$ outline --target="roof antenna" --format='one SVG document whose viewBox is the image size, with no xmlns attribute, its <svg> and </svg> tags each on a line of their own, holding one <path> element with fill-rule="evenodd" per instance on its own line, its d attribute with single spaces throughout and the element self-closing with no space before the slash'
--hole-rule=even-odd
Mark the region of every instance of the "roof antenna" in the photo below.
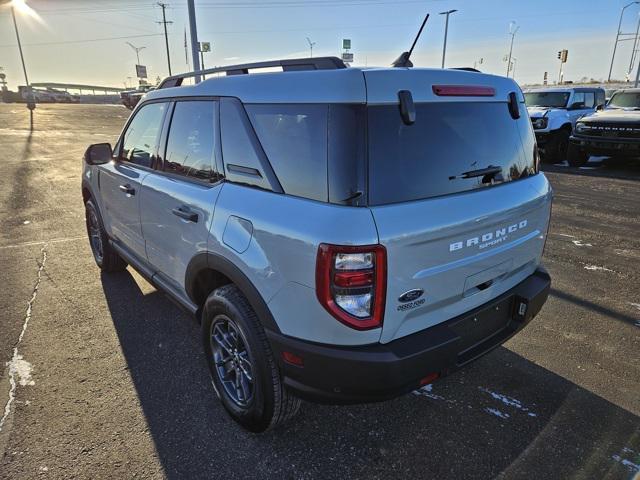
<svg viewBox="0 0 640 480">
<path fill-rule="evenodd" d="M 392 67 L 397 67 L 402 68 L 413 67 L 413 63 L 410 61 L 410 57 L 416 44 L 430 15 L 427 14 L 409 51 L 408 52 L 404 52 L 392 63 Z"/>
</svg>

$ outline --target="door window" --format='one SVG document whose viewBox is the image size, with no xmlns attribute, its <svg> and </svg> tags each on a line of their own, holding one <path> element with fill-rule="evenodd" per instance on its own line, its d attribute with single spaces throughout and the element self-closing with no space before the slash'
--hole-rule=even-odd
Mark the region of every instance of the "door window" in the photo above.
<svg viewBox="0 0 640 480">
<path fill-rule="evenodd" d="M 595 106 L 595 93 L 593 92 L 585 92 L 584 96 L 585 100 L 585 108 L 594 108 Z"/>
<path fill-rule="evenodd" d="M 200 180 L 215 181 L 219 177 L 216 171 L 214 163 L 215 131 L 215 119 L 216 105 L 214 101 L 181 101 L 176 103 L 172 118 L 168 137 L 164 168 L 166 172 Z"/>
<path fill-rule="evenodd" d="M 129 125 L 123 137 L 123 147 L 119 157 L 120 160 L 149 168 L 153 167 L 163 120 L 167 106 L 167 103 L 152 103 L 141 107 Z"/>
<path fill-rule="evenodd" d="M 577 104 L 581 104 L 581 107 L 584 108 L 585 98 L 585 94 L 582 92 L 575 92 L 571 103 L 573 105 Z"/>
</svg>

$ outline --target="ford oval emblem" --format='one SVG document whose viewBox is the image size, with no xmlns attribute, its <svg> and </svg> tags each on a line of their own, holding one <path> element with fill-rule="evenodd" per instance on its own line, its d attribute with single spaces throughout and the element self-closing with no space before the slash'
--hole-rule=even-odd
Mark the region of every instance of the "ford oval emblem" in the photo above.
<svg viewBox="0 0 640 480">
<path fill-rule="evenodd" d="M 402 294 L 398 299 L 399 301 L 404 303 L 414 301 L 421 297 L 423 295 L 424 291 L 423 289 L 412 289 Z"/>
</svg>

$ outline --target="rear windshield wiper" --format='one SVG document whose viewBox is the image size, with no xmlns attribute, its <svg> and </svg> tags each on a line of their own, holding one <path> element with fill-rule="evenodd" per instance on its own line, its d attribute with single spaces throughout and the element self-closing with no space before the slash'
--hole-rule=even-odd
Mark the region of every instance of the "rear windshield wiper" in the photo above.
<svg viewBox="0 0 640 480">
<path fill-rule="evenodd" d="M 482 183 L 489 183 L 493 180 L 498 181 L 503 181 L 502 172 L 502 167 L 496 166 L 491 166 L 481 169 L 467 171 L 457 176 L 450 176 L 449 180 L 462 179 L 466 179 L 483 176 Z"/>
</svg>

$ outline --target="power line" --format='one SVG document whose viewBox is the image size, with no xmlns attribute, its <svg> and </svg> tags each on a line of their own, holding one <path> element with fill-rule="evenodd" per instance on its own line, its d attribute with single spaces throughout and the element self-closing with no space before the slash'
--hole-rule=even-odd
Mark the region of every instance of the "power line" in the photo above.
<svg viewBox="0 0 640 480">
<path fill-rule="evenodd" d="M 24 46 L 39 46 L 60 45 L 65 44 L 86 43 L 104 41 L 119 40 L 123 40 L 135 38 L 151 37 L 158 36 L 162 36 L 162 33 L 158 33 L 154 34 L 132 35 L 116 37 L 95 38 L 91 39 L 75 40 L 52 42 L 32 43 L 28 44 L 24 44 Z M 5 44 L 0 46 L 0 48 L 4 48 L 15 47 L 17 44 Z"/>
</svg>

